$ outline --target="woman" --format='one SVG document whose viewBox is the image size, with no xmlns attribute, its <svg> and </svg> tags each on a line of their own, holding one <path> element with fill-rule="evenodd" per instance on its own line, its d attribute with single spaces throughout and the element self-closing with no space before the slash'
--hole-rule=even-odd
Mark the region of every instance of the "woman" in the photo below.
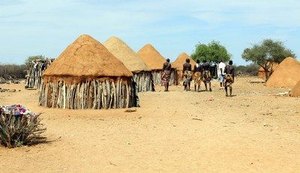
<svg viewBox="0 0 300 173">
<path fill-rule="evenodd" d="M 202 79 L 202 72 L 203 70 L 199 60 L 198 61 L 197 59 L 196 64 L 194 67 L 194 74 L 193 79 L 194 77 L 194 83 L 195 91 L 196 91 L 200 92 L 200 88 Z"/>
<path fill-rule="evenodd" d="M 183 65 L 183 73 L 184 77 L 183 75 L 184 85 L 184 90 L 189 91 L 190 89 L 190 83 L 192 79 L 192 68 L 190 63 L 190 59 L 186 59 L 186 61 Z"/>
<path fill-rule="evenodd" d="M 161 78 L 162 78 L 162 82 L 165 88 L 165 92 L 168 91 L 169 83 L 171 72 L 171 66 L 170 59 L 167 59 L 165 63 L 163 65 L 163 70 Z"/>
</svg>

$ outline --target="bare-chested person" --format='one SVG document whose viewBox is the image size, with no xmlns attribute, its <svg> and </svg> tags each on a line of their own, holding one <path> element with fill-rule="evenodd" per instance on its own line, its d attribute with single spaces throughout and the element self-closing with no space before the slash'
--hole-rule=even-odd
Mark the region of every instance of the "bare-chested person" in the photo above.
<svg viewBox="0 0 300 173">
<path fill-rule="evenodd" d="M 183 76 L 184 90 L 186 91 L 190 91 L 190 83 L 192 79 L 192 67 L 190 63 L 190 59 L 186 59 L 186 61 L 183 65 Z"/>
<path fill-rule="evenodd" d="M 235 71 L 235 70 L 233 66 L 233 62 L 234 61 L 230 60 L 228 66 L 227 64 L 224 71 L 225 75 L 225 83 L 224 81 L 226 96 L 232 96 L 232 84 L 234 83 Z M 230 95 L 228 95 L 228 86 L 229 88 Z"/>
<path fill-rule="evenodd" d="M 194 67 L 194 87 L 195 91 L 198 91 L 199 93 L 201 84 L 202 79 L 202 75 L 203 69 L 201 63 L 200 65 L 200 60 L 196 60 L 196 65 Z"/>
<path fill-rule="evenodd" d="M 165 88 L 165 91 L 168 91 L 169 86 L 169 82 L 171 73 L 171 66 L 170 59 L 167 59 L 165 63 L 163 65 L 163 69 L 162 76 L 161 76 L 163 84 Z"/>
<path fill-rule="evenodd" d="M 210 66 L 209 61 L 208 63 L 205 59 L 203 62 L 202 68 L 203 66 L 203 83 L 204 81 L 206 91 L 208 90 L 207 85 L 209 86 L 209 90 L 210 92 L 212 91 L 211 86 L 211 79 L 212 79 L 210 71 Z"/>
</svg>

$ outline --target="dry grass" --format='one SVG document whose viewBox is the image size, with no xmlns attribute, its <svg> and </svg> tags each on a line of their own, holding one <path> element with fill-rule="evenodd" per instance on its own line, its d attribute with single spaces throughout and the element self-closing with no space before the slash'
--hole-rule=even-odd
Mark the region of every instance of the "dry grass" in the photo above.
<svg viewBox="0 0 300 173">
<path fill-rule="evenodd" d="M 53 81 L 55 80 L 57 81 L 63 78 L 65 82 L 66 77 L 70 77 L 71 79 L 70 83 L 79 83 L 82 81 L 86 81 L 86 79 L 93 79 L 103 77 L 131 77 L 133 74 L 126 68 L 124 64 L 113 55 L 98 41 L 88 35 L 82 35 L 77 39 L 65 49 L 57 59 L 46 69 L 44 73 L 45 81 L 49 80 Z"/>
<path fill-rule="evenodd" d="M 166 60 L 165 59 L 151 44 L 147 44 L 137 52 L 140 57 L 146 64 L 151 70 L 161 70 L 163 66 L 163 64 Z"/>
<path fill-rule="evenodd" d="M 145 63 L 138 55 L 138 54 L 131 49 L 127 44 L 120 39 L 116 37 L 110 37 L 110 38 L 102 44 L 116 57 L 121 61 L 124 63 L 124 64 L 130 71 L 135 72 L 146 71 L 150 71 L 150 70 Z"/>
</svg>

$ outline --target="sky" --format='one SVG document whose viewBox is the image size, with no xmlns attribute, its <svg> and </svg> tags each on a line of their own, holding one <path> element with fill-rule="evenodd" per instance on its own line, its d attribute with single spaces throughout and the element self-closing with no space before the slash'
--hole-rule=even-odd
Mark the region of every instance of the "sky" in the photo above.
<svg viewBox="0 0 300 173">
<path fill-rule="evenodd" d="M 202 43 L 206 44 L 212 41 L 219 41 L 229 51 L 235 64 L 240 65 L 249 64 L 241 58 L 242 51 L 266 39 L 272 39 L 283 42 L 285 46 L 293 51 L 299 59 L 300 55 L 300 0 L 294 0 L 178 0 L 81 0 L 0 0 L 0 64 L 23 64 L 28 56 L 41 55 L 53 58 L 58 57 L 62 51 L 78 37 L 82 34 L 88 34 L 102 43 L 112 36 L 117 36 L 129 45 L 133 50 L 137 51 L 147 43 L 151 43 L 165 58 L 170 58 L 173 62 L 182 51 L 191 54 L 195 51 L 195 44 Z"/>
</svg>

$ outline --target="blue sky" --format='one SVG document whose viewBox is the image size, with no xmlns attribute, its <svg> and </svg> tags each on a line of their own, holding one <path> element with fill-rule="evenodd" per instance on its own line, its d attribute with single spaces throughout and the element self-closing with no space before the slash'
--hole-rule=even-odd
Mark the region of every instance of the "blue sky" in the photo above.
<svg viewBox="0 0 300 173">
<path fill-rule="evenodd" d="M 0 63 L 11 63 L 22 64 L 28 56 L 39 55 L 55 58 L 81 34 L 88 34 L 101 42 L 113 35 L 120 38 L 136 51 L 147 43 L 151 43 L 165 57 L 174 60 L 182 52 L 192 53 L 197 43 L 208 43 L 213 40 L 220 41 L 232 55 L 235 64 L 247 64 L 240 56 L 244 49 L 267 38 L 281 41 L 300 58 L 300 1 L 296 0 L 250 0 L 246 1 L 238 0 L 153 0 L 112 0 L 108 1 L 96 0 L 0 0 Z"/>
</svg>

